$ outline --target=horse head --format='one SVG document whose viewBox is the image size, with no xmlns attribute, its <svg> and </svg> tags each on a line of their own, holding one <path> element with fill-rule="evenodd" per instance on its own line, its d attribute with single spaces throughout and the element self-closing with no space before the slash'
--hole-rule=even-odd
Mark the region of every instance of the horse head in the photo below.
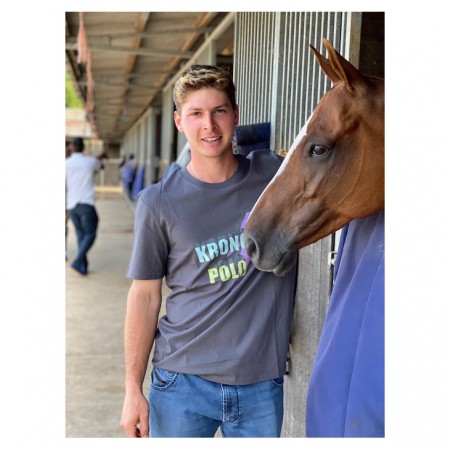
<svg viewBox="0 0 450 450">
<path fill-rule="evenodd" d="M 278 171 L 255 204 L 244 230 L 244 239 L 246 250 L 254 265 L 260 270 L 271 271 L 278 275 L 284 275 L 294 264 L 298 250 L 313 243 L 339 229 L 352 220 L 372 215 L 384 207 L 384 80 L 365 76 L 337 52 L 327 39 L 323 39 L 329 59 L 322 56 L 314 47 L 310 46 L 322 70 L 332 80 L 332 88 L 324 94 L 310 117 L 296 138 Z"/>
</svg>

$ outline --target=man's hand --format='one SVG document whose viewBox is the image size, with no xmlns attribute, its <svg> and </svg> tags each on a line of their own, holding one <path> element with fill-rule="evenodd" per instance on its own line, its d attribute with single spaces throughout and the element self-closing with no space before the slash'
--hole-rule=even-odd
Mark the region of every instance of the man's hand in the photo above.
<svg viewBox="0 0 450 450">
<path fill-rule="evenodd" d="M 148 438 L 149 436 L 149 407 L 146 399 L 141 393 L 134 395 L 126 395 L 124 403 L 120 425 L 126 433 L 127 437 Z"/>
</svg>

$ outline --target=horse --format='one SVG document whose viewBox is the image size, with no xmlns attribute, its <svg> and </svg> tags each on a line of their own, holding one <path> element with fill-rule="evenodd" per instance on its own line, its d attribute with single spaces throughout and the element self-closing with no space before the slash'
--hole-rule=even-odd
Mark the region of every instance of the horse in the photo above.
<svg viewBox="0 0 450 450">
<path fill-rule="evenodd" d="M 342 229 L 341 237 L 334 273 L 334 284 L 308 389 L 306 423 L 307 436 L 384 436 L 384 80 L 365 75 L 339 54 L 325 37 L 323 43 L 328 53 L 328 59 L 323 56 L 310 44 L 311 49 L 320 67 L 332 83 L 332 88 L 325 93 L 295 139 L 278 171 L 254 205 L 244 229 L 244 239 L 247 255 L 258 269 L 282 276 L 296 263 L 298 250 Z"/>
</svg>

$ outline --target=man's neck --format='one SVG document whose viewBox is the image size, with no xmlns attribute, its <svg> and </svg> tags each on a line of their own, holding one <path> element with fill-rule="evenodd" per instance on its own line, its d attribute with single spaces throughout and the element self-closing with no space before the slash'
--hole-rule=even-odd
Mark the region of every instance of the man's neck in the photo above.
<svg viewBox="0 0 450 450">
<path fill-rule="evenodd" d="M 191 176 L 201 181 L 209 183 L 220 183 L 226 181 L 234 175 L 238 168 L 238 161 L 231 153 L 229 157 L 218 159 L 207 159 L 193 158 L 186 167 L 187 170 Z"/>
</svg>

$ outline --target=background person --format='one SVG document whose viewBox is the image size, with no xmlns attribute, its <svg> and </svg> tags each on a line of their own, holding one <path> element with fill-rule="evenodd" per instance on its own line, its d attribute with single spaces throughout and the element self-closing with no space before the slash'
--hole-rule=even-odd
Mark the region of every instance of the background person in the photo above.
<svg viewBox="0 0 450 450">
<path fill-rule="evenodd" d="M 68 260 L 67 249 L 68 235 L 68 231 L 69 213 L 67 207 L 67 187 L 66 189 L 65 210 L 65 258 L 66 262 Z M 71 156 L 72 150 L 72 144 L 70 143 L 66 143 L 65 155 L 65 159 L 69 158 Z"/>
<path fill-rule="evenodd" d="M 95 175 L 102 167 L 100 160 L 92 156 L 87 155 L 83 153 L 84 147 L 84 143 L 82 138 L 78 137 L 73 139 L 72 144 L 72 153 L 70 157 L 66 159 L 65 174 L 66 172 L 66 181 L 67 209 L 77 235 L 78 254 L 71 264 L 71 268 L 82 275 L 88 275 L 88 263 L 87 254 L 96 239 L 96 234 L 99 220 L 95 206 Z"/>
<path fill-rule="evenodd" d="M 128 198 L 132 199 L 131 195 L 133 183 L 136 175 L 137 166 L 134 154 L 129 154 L 121 165 L 119 166 L 120 170 L 123 188 L 125 193 L 127 194 Z"/>
</svg>

